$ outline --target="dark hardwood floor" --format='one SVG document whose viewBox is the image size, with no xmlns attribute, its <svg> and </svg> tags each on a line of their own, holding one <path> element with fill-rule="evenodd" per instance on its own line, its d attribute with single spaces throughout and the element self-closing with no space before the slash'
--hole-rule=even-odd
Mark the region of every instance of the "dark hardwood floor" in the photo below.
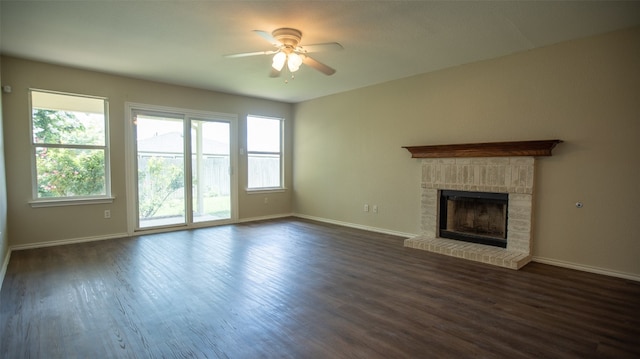
<svg viewBox="0 0 640 359">
<path fill-rule="evenodd" d="M 531 262 L 519 272 L 402 247 L 402 238 L 297 219 L 283 219 L 13 252 L 0 295 L 1 323 L 1 358 L 480 358 L 640 358 L 640 283 Z"/>
</svg>

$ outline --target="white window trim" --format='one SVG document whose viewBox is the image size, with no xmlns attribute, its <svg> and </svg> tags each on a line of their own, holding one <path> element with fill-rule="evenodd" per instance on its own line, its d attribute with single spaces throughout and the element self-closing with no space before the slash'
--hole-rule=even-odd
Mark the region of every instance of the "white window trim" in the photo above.
<svg viewBox="0 0 640 359">
<path fill-rule="evenodd" d="M 79 197 L 51 200 L 46 199 L 29 201 L 30 206 L 33 208 L 51 207 L 66 206 L 80 205 L 99 204 L 109 204 L 114 202 L 115 198 L 110 196 L 108 197 Z"/>
<path fill-rule="evenodd" d="M 280 186 L 270 187 L 258 187 L 252 188 L 248 187 L 249 180 L 248 177 L 248 167 L 249 169 L 248 159 L 250 153 L 265 153 L 258 151 L 248 151 L 248 145 L 247 134 L 245 133 L 246 156 L 245 157 L 247 171 L 246 184 L 245 190 L 247 194 L 259 194 L 270 193 L 285 192 L 287 188 L 285 181 L 285 162 L 284 158 L 285 146 L 285 118 L 260 115 L 247 114 L 246 121 L 250 117 L 267 119 L 280 121 L 280 150 L 279 154 L 280 158 Z M 248 131 L 248 120 L 245 123 L 245 130 Z"/>
<path fill-rule="evenodd" d="M 271 193 L 286 192 L 288 188 L 284 187 L 265 187 L 263 188 L 247 188 L 245 189 L 247 194 L 258 194 Z"/>
<path fill-rule="evenodd" d="M 29 205 L 34 208 L 79 205 L 112 203 L 115 198 L 111 194 L 111 179 L 110 156 L 110 139 L 109 100 L 105 97 L 65 92 L 40 89 L 36 88 L 30 88 L 28 97 L 29 105 L 29 128 L 31 160 L 32 200 L 28 201 Z M 104 149 L 105 153 L 105 195 L 99 196 L 84 197 L 80 196 L 74 197 L 42 198 L 38 198 L 37 191 L 37 166 L 35 158 L 35 150 L 38 145 L 34 142 L 33 131 L 33 114 L 32 91 L 55 94 L 103 100 L 104 104 L 105 138 L 105 146 L 80 146 L 83 148 L 95 148 Z M 49 146 L 52 147 L 62 147 L 67 148 L 78 147 L 73 145 L 67 146 Z"/>
</svg>

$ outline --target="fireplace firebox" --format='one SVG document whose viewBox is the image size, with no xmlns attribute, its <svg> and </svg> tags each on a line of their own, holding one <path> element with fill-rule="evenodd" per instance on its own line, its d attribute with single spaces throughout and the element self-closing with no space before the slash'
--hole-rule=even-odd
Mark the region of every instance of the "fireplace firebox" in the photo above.
<svg viewBox="0 0 640 359">
<path fill-rule="evenodd" d="M 505 248 L 507 244 L 508 193 L 477 192 L 446 190 L 440 190 L 439 219 L 439 237 L 495 246 Z"/>
</svg>

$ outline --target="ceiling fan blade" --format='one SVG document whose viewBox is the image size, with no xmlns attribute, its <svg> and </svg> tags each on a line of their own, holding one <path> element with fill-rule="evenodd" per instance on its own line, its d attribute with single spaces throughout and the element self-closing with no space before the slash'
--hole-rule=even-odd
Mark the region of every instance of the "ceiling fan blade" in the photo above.
<svg viewBox="0 0 640 359">
<path fill-rule="evenodd" d="M 331 42 L 327 43 L 322 43 L 305 45 L 301 46 L 303 52 L 308 53 L 312 52 L 331 51 L 340 50 L 344 49 L 342 45 L 336 42 Z"/>
<path fill-rule="evenodd" d="M 333 75 L 336 71 L 336 70 L 310 57 L 305 55 L 306 56 L 302 56 L 304 64 L 309 66 L 327 75 Z"/>
<path fill-rule="evenodd" d="M 275 46 L 280 46 L 281 44 L 278 40 L 273 37 L 271 33 L 261 30 L 253 30 L 254 32 L 266 40 L 270 43 Z"/>
<path fill-rule="evenodd" d="M 274 54 L 279 51 L 272 50 L 268 50 L 270 51 L 262 51 L 254 52 L 240 53 L 234 54 L 224 55 L 224 57 L 229 58 L 236 58 L 253 56 L 262 55 L 269 55 Z"/>
</svg>

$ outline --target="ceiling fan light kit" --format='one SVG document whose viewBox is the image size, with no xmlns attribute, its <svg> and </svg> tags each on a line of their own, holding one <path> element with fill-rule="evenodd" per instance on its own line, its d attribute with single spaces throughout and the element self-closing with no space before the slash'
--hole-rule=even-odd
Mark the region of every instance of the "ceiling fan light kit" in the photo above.
<svg viewBox="0 0 640 359">
<path fill-rule="evenodd" d="M 291 73 L 298 71 L 303 62 L 302 57 L 298 54 L 294 52 L 288 54 L 282 51 L 279 51 L 274 55 L 272 65 L 273 69 L 279 72 L 283 69 L 285 62 L 289 70 Z"/>
<path fill-rule="evenodd" d="M 292 72 L 294 72 L 298 70 L 302 64 L 303 63 L 302 58 L 301 56 L 296 53 L 292 53 L 287 56 L 288 59 L 287 62 L 288 69 Z"/>
<path fill-rule="evenodd" d="M 304 46 L 300 45 L 302 37 L 301 31 L 290 28 L 279 28 L 270 33 L 260 30 L 253 30 L 260 36 L 272 44 L 277 49 L 274 51 L 263 51 L 235 54 L 225 56 L 230 58 L 251 56 L 258 55 L 269 55 L 273 54 L 271 77 L 278 77 L 286 63 L 288 70 L 292 73 L 298 71 L 301 65 L 304 64 L 321 72 L 327 75 L 333 75 L 336 70 L 306 55 L 311 52 L 330 50 L 339 50 L 343 48 L 339 43 L 335 42 L 308 45 Z"/>
<path fill-rule="evenodd" d="M 283 52 L 278 52 L 274 55 L 272 65 L 273 69 L 278 70 L 276 71 L 281 71 L 284 65 L 287 60 L 287 55 Z"/>
</svg>

